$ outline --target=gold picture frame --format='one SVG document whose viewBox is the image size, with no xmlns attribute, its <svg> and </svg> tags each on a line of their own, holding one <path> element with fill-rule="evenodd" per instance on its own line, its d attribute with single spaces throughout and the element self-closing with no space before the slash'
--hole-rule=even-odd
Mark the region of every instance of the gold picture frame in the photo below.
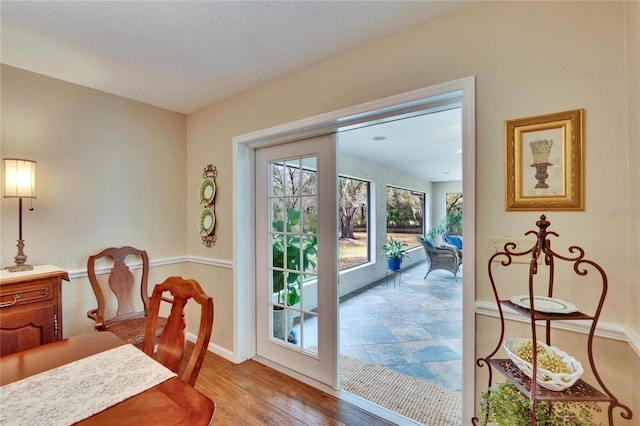
<svg viewBox="0 0 640 426">
<path fill-rule="evenodd" d="M 505 211 L 525 210 L 584 210 L 583 127 L 584 108 L 568 111 L 505 121 Z"/>
</svg>

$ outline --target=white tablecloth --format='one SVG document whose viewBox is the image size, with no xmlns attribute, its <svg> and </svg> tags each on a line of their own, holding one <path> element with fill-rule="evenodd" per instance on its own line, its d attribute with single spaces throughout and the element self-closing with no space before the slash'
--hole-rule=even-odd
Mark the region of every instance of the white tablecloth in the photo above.
<svg viewBox="0 0 640 426">
<path fill-rule="evenodd" d="M 173 372 L 155 361 L 131 345 L 124 345 L 44 372 L 0 387 L 0 425 L 23 425 L 27 426 L 68 425 L 80 421 L 176 376 Z"/>
</svg>

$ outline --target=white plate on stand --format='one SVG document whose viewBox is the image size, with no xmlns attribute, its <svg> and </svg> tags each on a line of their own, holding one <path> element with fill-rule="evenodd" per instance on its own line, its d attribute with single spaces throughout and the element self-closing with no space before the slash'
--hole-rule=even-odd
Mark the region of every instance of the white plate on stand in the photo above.
<svg viewBox="0 0 640 426">
<path fill-rule="evenodd" d="M 541 312 L 566 314 L 576 312 L 578 311 L 576 305 L 557 298 L 552 298 L 544 296 L 534 296 L 534 302 L 535 310 Z M 530 309 L 530 299 L 529 295 L 520 295 L 511 297 L 511 302 L 518 306 L 522 307 L 526 309 Z"/>
</svg>

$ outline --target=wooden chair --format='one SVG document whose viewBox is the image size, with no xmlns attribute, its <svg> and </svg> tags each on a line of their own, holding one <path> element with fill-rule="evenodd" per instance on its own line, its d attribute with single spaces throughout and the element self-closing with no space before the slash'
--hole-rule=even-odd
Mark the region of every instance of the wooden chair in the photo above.
<svg viewBox="0 0 640 426">
<path fill-rule="evenodd" d="M 95 321 L 96 330 L 112 332 L 121 338 L 141 348 L 145 334 L 146 318 L 149 305 L 148 289 L 147 285 L 149 268 L 149 262 L 147 252 L 128 246 L 118 248 L 114 247 L 106 249 L 97 254 L 90 256 L 87 263 L 88 277 L 97 300 L 98 307 L 87 312 L 87 316 Z M 116 299 L 117 307 L 113 318 L 105 319 L 105 313 L 107 309 L 107 304 L 96 274 L 95 265 L 98 259 L 111 259 L 113 263 L 108 278 L 108 284 Z M 137 311 L 133 307 L 134 277 L 125 261 L 128 256 L 139 258 L 142 263 L 142 272 L 140 278 L 135 284 L 139 289 L 143 310 Z M 156 336 L 159 336 L 162 329 L 166 324 L 166 318 L 158 319 Z"/>
<path fill-rule="evenodd" d="M 212 298 L 205 293 L 197 281 L 176 276 L 172 276 L 154 287 L 149 309 L 144 343 L 142 350 L 148 355 L 178 374 L 181 360 L 184 354 L 186 340 L 184 330 L 186 325 L 184 319 L 184 309 L 188 300 L 192 299 L 200 305 L 200 322 L 198 334 L 195 345 L 184 370 L 180 377 L 187 384 L 194 386 L 205 355 L 213 327 L 214 309 Z M 154 355 L 154 345 L 152 337 L 156 326 L 161 301 L 168 302 L 172 305 L 166 326 L 158 339 L 156 351 Z M 165 292 L 171 293 L 172 300 L 165 296 Z"/>
<path fill-rule="evenodd" d="M 418 235 L 416 235 L 417 240 L 421 243 L 425 251 L 427 264 L 428 269 L 424 278 L 426 279 L 431 272 L 438 269 L 446 270 L 452 272 L 457 281 L 457 273 L 462 262 L 455 249 L 435 247 L 431 241 Z"/>
</svg>

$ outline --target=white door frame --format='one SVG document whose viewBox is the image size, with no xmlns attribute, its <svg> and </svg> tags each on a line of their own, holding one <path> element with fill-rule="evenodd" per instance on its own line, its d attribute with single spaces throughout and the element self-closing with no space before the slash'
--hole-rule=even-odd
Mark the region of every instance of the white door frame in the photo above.
<svg viewBox="0 0 640 426">
<path fill-rule="evenodd" d="M 255 278 L 254 183 L 254 152 L 256 148 L 328 133 L 358 123 L 368 121 L 383 115 L 396 115 L 431 104 L 439 98 L 446 99 L 454 93 L 462 97 L 462 120 L 463 204 L 465 255 L 463 266 L 464 285 L 463 294 L 463 353 L 462 358 L 463 396 L 462 419 L 470 419 L 474 412 L 475 370 L 475 77 L 471 76 L 343 109 L 242 135 L 233 138 L 233 162 L 234 168 L 233 209 L 235 221 L 233 225 L 234 250 L 233 263 L 233 360 L 238 363 L 255 356 Z M 323 386 L 309 382 L 325 391 L 332 391 Z M 293 373 L 296 378 L 305 379 Z"/>
</svg>

